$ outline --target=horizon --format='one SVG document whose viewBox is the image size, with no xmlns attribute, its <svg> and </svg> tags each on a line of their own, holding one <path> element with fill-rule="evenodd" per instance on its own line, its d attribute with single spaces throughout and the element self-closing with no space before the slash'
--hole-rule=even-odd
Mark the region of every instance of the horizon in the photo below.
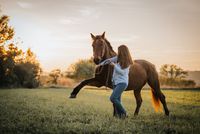
<svg viewBox="0 0 200 134">
<path fill-rule="evenodd" d="M 200 37 L 200 1 L 193 0 L 169 1 L 163 1 L 153 0 L 150 2 L 147 0 L 143 1 L 135 0 L 134 1 L 128 0 L 123 1 L 117 0 L 109 0 L 105 1 L 95 0 L 87 0 L 83 1 L 79 0 L 60 0 L 56 2 L 52 0 L 45 1 L 33 0 L 0 0 L 1 4 L 0 5 L 1 13 L 10 16 L 10 20 L 9 24 L 15 29 L 15 33 L 14 40 L 23 42 L 18 46 L 24 50 L 30 48 L 35 53 L 39 61 L 44 72 L 48 72 L 54 69 L 58 68 L 65 72 L 69 66 L 69 65 L 81 59 L 87 59 L 93 56 L 92 50 L 90 33 L 95 34 L 93 35 L 102 34 L 105 30 L 106 34 L 106 38 L 109 40 L 115 51 L 119 45 L 123 44 L 127 45 L 134 59 L 143 59 L 149 61 L 155 65 L 158 71 L 163 64 L 175 64 L 188 71 L 200 71 Z"/>
</svg>

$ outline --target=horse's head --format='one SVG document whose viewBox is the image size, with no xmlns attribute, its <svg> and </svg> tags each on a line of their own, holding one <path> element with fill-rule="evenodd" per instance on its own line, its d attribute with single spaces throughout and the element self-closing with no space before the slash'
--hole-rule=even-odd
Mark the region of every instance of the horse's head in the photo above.
<svg viewBox="0 0 200 134">
<path fill-rule="evenodd" d="M 92 45 L 93 49 L 93 53 L 94 61 L 95 64 L 99 64 L 103 59 L 104 61 L 103 57 L 105 56 L 107 49 L 106 51 L 107 47 L 107 43 L 105 37 L 105 31 L 102 35 L 98 35 L 94 36 L 91 32 L 91 37 L 93 41 Z"/>
<path fill-rule="evenodd" d="M 102 35 L 98 35 L 94 36 L 91 32 L 91 37 L 93 41 L 92 45 L 93 49 L 93 53 L 94 61 L 95 64 L 98 64 L 104 60 L 108 58 L 110 58 L 117 55 L 115 51 L 113 49 L 110 43 L 105 37 L 105 31 Z"/>
</svg>

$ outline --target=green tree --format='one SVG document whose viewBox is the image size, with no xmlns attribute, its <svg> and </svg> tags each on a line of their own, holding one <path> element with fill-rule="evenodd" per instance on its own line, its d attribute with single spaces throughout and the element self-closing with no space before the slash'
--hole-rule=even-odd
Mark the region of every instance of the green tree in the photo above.
<svg viewBox="0 0 200 134">
<path fill-rule="evenodd" d="M 173 79 L 180 78 L 185 78 L 188 74 L 188 72 L 183 70 L 182 68 L 178 67 L 178 66 L 173 64 L 169 65 L 170 64 L 165 64 L 161 66 L 160 70 L 160 74 L 164 76 L 165 77 Z"/>
<path fill-rule="evenodd" d="M 52 82 L 50 83 L 57 85 L 58 79 L 61 75 L 61 70 L 59 69 L 55 69 L 51 71 L 49 75 L 51 78 L 52 79 L 48 82 Z"/>
<path fill-rule="evenodd" d="M 19 56 L 22 52 L 22 51 L 18 49 L 18 48 L 13 45 L 15 44 L 9 44 L 8 47 L 2 46 L 0 46 L 0 82 L 1 80 L 0 85 L 4 86 L 13 85 L 17 86 L 17 77 L 15 73 L 14 75 L 13 69 L 14 71 L 15 65 L 15 57 Z"/>
<path fill-rule="evenodd" d="M 88 59 L 82 59 L 75 63 L 70 65 L 70 67 L 68 69 L 67 73 L 67 77 L 73 78 L 79 80 L 90 78 L 94 76 L 95 68 L 95 64 L 93 62 L 92 58 Z"/>
<path fill-rule="evenodd" d="M 23 87 L 34 88 L 39 86 L 40 82 L 40 75 L 42 71 L 40 67 L 40 65 L 36 58 L 35 54 L 32 52 L 30 48 L 25 52 L 25 56 L 20 58 L 20 60 L 16 63 L 15 70 L 14 69 L 16 76 L 17 74 L 18 79 L 20 83 Z"/>
<path fill-rule="evenodd" d="M 12 39 L 14 35 L 14 29 L 10 26 L 8 25 L 9 17 L 4 15 L 0 19 L 0 86 L 7 86 L 13 84 L 11 85 L 16 85 L 16 76 L 13 72 L 13 70 L 15 66 L 15 57 L 19 56 L 22 52 L 23 51 L 17 48 L 13 43 L 9 44 L 6 46 L 5 44 L 7 41 Z"/>
<path fill-rule="evenodd" d="M 185 79 L 188 74 L 188 72 L 183 70 L 182 68 L 177 66 L 178 65 L 170 64 L 172 65 L 166 64 L 165 64 L 161 66 L 160 71 L 160 81 L 162 85 L 174 86 L 183 87 L 193 87 L 197 84 L 192 80 L 187 80 Z"/>
<path fill-rule="evenodd" d="M 9 17 L 4 15 L 0 19 L 0 87 L 27 87 L 31 88 L 36 87 L 39 85 L 39 77 L 41 70 L 39 63 L 36 59 L 36 57 L 34 53 L 29 49 L 25 52 L 24 52 L 20 49 L 13 43 L 7 44 L 6 43 L 13 38 L 14 34 L 14 29 L 10 26 L 8 25 Z"/>
<path fill-rule="evenodd" d="M 10 26 L 8 25 L 9 17 L 5 15 L 3 15 L 0 19 L 0 44 L 4 43 L 8 40 L 11 40 L 13 38 L 14 34 L 14 29 Z"/>
</svg>

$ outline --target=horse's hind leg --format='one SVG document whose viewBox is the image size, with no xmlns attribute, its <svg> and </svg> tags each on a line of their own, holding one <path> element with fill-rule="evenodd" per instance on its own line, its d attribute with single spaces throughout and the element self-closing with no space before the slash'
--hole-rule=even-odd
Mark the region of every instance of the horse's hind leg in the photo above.
<svg viewBox="0 0 200 134">
<path fill-rule="evenodd" d="M 134 114 L 135 116 L 138 115 L 142 102 L 141 92 L 141 88 L 140 90 L 134 90 L 134 95 L 136 99 L 136 108 Z"/>
<path fill-rule="evenodd" d="M 159 98 L 164 108 L 165 112 L 165 113 L 168 117 L 169 113 L 169 110 L 168 110 L 165 98 L 164 93 L 163 95 L 162 91 L 159 97 Z"/>
<path fill-rule="evenodd" d="M 149 85 L 153 90 L 157 98 L 159 98 L 159 99 L 162 104 L 165 111 L 165 115 L 169 116 L 167 115 L 169 115 L 169 111 L 167 106 L 164 94 L 161 92 L 160 87 L 159 81 L 158 78 L 153 79 L 155 80 L 151 79 L 149 80 L 148 83 Z"/>
</svg>

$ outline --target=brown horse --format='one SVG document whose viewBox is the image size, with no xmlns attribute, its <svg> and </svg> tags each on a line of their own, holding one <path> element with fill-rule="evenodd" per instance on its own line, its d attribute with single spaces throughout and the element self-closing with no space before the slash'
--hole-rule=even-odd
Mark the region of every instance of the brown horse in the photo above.
<svg viewBox="0 0 200 134">
<path fill-rule="evenodd" d="M 152 99 L 154 103 L 154 107 L 157 111 L 159 107 L 160 109 L 160 101 L 162 104 L 166 115 L 169 115 L 169 111 L 166 103 L 164 94 L 161 92 L 160 87 L 158 76 L 158 74 L 153 64 L 147 61 L 143 60 L 135 60 L 133 65 L 130 67 L 129 76 L 129 84 L 126 90 L 124 91 L 132 90 L 134 91 L 134 95 L 136 99 L 136 105 L 137 105 L 135 110 L 134 115 L 138 115 L 142 102 L 141 91 L 142 88 L 147 82 L 151 88 L 152 94 Z M 104 66 L 99 66 L 95 71 L 95 77 L 90 79 L 85 80 L 75 87 L 71 94 L 70 98 L 76 98 L 76 96 L 80 90 L 82 88 L 86 85 L 94 86 L 98 87 L 105 86 L 112 88 L 112 83 L 111 81 L 112 77 L 113 69 L 111 65 L 102 65 Z M 91 36 L 93 40 L 92 46 L 93 48 L 93 55 L 95 64 L 98 64 L 106 59 L 110 58 L 117 55 L 112 48 L 112 47 L 109 42 L 105 37 L 105 32 L 101 35 L 94 36 L 92 33 Z M 115 107 L 114 109 L 114 115 L 115 113 Z"/>
</svg>

